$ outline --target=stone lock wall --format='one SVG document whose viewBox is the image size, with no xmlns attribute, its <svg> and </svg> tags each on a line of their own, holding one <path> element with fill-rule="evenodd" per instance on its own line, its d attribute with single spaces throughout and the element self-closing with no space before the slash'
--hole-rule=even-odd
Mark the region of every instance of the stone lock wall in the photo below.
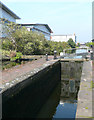
<svg viewBox="0 0 94 120">
<path fill-rule="evenodd" d="M 30 77 L 19 83 L 9 89 L 5 90 L 2 94 L 2 114 L 3 118 L 32 118 L 30 117 L 34 118 L 40 109 L 41 107 L 45 102 L 57 84 L 60 80 L 61 77 L 59 76 L 61 75 L 60 70 L 60 61 L 57 62 L 51 65 L 49 65 L 42 70 L 35 74 L 31 77 Z"/>
<path fill-rule="evenodd" d="M 64 98 L 65 96 L 68 97 L 71 95 L 69 94 L 75 94 L 76 98 L 78 97 L 76 96 L 78 92 L 80 84 L 81 74 L 82 70 L 83 62 L 75 61 L 68 61 L 64 62 L 61 62 L 61 80 L 62 92 L 61 93 Z"/>
</svg>

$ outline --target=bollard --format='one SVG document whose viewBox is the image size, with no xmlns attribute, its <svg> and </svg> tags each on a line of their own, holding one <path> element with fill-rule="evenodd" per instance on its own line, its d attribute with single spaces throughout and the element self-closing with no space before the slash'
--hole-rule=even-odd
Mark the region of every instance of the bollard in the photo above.
<svg viewBox="0 0 94 120">
<path fill-rule="evenodd" d="M 56 49 L 54 52 L 54 59 L 57 59 L 56 55 L 57 53 Z"/>
<path fill-rule="evenodd" d="M 91 60 L 93 60 L 93 52 L 91 52 Z"/>
<path fill-rule="evenodd" d="M 46 61 L 48 61 L 48 54 L 46 54 Z"/>
<path fill-rule="evenodd" d="M 87 51 L 90 53 L 90 50 Z"/>
<path fill-rule="evenodd" d="M 60 58 L 64 58 L 64 53 L 62 52 L 60 52 Z"/>
</svg>

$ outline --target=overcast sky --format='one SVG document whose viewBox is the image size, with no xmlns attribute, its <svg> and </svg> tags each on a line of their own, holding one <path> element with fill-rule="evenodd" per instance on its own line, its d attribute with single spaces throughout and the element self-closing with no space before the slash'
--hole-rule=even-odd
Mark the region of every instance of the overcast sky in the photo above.
<svg viewBox="0 0 94 120">
<path fill-rule="evenodd" d="M 77 41 L 82 43 L 86 42 L 91 41 L 92 37 L 92 0 L 0 0 L 8 7 L 22 19 L 16 22 L 19 23 L 44 23 L 49 25 L 53 32 L 53 34 L 61 34 L 59 35 L 73 34 L 75 33 L 77 37 Z"/>
</svg>

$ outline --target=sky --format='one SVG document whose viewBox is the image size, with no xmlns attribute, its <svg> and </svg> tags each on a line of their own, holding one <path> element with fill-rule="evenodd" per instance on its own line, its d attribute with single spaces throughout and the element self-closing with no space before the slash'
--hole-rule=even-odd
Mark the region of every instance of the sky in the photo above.
<svg viewBox="0 0 94 120">
<path fill-rule="evenodd" d="M 92 0 L 1 0 L 2 4 L 3 3 L 15 13 L 22 19 L 18 20 L 17 19 L 17 23 L 39 23 L 48 24 L 51 29 L 52 29 L 53 33 L 53 35 L 62 35 L 73 34 L 75 33 L 77 37 L 77 42 L 83 43 L 88 42 L 90 42 L 92 38 Z"/>
</svg>

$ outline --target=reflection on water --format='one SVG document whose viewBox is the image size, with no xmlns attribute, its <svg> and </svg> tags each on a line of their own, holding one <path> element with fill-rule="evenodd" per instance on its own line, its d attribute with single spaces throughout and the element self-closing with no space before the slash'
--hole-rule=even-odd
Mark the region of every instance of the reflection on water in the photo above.
<svg viewBox="0 0 94 120">
<path fill-rule="evenodd" d="M 67 57 L 64 57 L 64 59 L 82 59 L 82 56 L 73 56 L 71 55 Z"/>
<path fill-rule="evenodd" d="M 62 95 L 62 88 L 61 83 L 59 83 L 53 92 L 50 96 L 47 101 L 41 109 L 39 113 L 38 114 L 37 118 L 49 118 L 54 120 L 54 118 L 75 118 L 76 111 L 77 105 L 77 96 L 76 98 L 75 94 L 70 94 L 69 96 L 65 95 L 67 96 Z M 63 93 L 66 93 L 66 91 L 63 91 Z"/>
<path fill-rule="evenodd" d="M 78 49 L 77 48 L 76 53 L 83 53 L 87 52 L 87 49 Z"/>
<path fill-rule="evenodd" d="M 75 54 L 86 53 L 87 51 L 87 49 L 83 48 L 85 49 L 79 49 L 75 50 L 77 49 L 71 50 L 66 50 L 66 54 L 67 52 L 66 57 L 63 58 L 65 59 L 69 59 L 67 58 L 72 59 L 82 59 L 83 56 L 81 55 L 77 55 Z"/>
<path fill-rule="evenodd" d="M 54 120 L 54 118 L 75 118 L 76 111 L 77 105 L 76 103 L 62 103 L 64 104 L 59 104 L 57 108 L 57 110 L 54 116 L 53 116 L 53 120 Z"/>
<path fill-rule="evenodd" d="M 54 118 L 75 118 L 76 111 L 77 105 L 77 96 L 79 88 L 81 73 L 82 67 L 82 63 L 70 62 L 62 62 L 61 65 L 61 81 L 54 90 L 53 92 L 50 96 L 47 101 L 41 109 L 39 113 L 38 114 L 37 118 L 52 118 L 50 119 L 54 120 Z"/>
<path fill-rule="evenodd" d="M 18 90 L 18 94 L 14 96 L 10 96 L 12 97 L 6 101 L 5 96 L 2 97 L 3 101 L 3 117 L 6 118 L 45 118 L 49 118 L 52 120 L 54 120 L 54 118 L 75 118 L 76 111 L 77 105 L 77 96 L 79 88 L 81 75 L 82 67 L 82 62 L 61 62 L 61 64 L 56 64 L 56 66 L 51 68 L 51 70 L 46 71 L 43 75 L 39 77 L 39 76 L 35 79 L 32 80 L 32 84 L 30 84 L 20 92 Z M 28 81 L 31 81 L 31 78 L 28 78 Z"/>
<path fill-rule="evenodd" d="M 77 53 L 82 53 L 87 52 L 87 48 L 80 48 L 82 49 L 78 48 L 80 49 L 74 49 L 66 50 L 65 52 L 70 54 Z"/>
</svg>

